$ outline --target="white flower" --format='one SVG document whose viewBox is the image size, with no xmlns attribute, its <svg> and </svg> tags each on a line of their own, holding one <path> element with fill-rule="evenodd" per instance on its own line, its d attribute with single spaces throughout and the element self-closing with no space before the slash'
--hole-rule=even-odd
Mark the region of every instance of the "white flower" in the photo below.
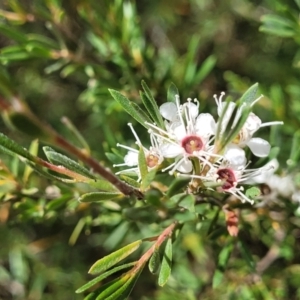
<svg viewBox="0 0 300 300">
<path fill-rule="evenodd" d="M 246 164 L 246 158 L 245 151 L 236 145 L 232 144 L 231 144 L 226 147 L 223 157 L 224 157 L 224 160 L 228 161 L 229 164 L 238 168 L 241 166 L 247 165 Z"/>
<path fill-rule="evenodd" d="M 150 133 L 156 136 L 160 143 L 160 148 L 162 155 L 166 158 L 175 158 L 175 162 L 163 170 L 171 169 L 171 175 L 176 169 L 180 172 L 187 173 L 191 172 L 193 168 L 192 162 L 188 159 L 191 157 L 198 157 L 202 162 L 207 162 L 206 158 L 213 147 L 210 146 L 211 138 L 215 133 L 216 129 L 216 124 L 213 118 L 210 114 L 206 113 L 199 114 L 199 102 L 195 99 L 196 104 L 192 103 L 190 98 L 187 103 L 180 105 L 179 96 L 176 96 L 176 103 L 171 102 L 163 104 L 160 108 L 161 115 L 166 119 L 165 122 L 166 131 L 152 124 L 147 123 L 151 128 Z"/>
<path fill-rule="evenodd" d="M 162 163 L 164 159 L 162 153 L 161 153 L 159 144 L 155 136 L 150 135 L 151 145 L 149 149 L 143 147 L 139 138 L 133 128 L 131 123 L 128 123 L 128 127 L 129 126 L 136 140 L 136 144 L 143 149 L 145 155 L 148 171 L 158 167 Z M 112 165 L 115 167 L 127 166 L 131 168 L 117 172 L 116 174 L 129 173 L 133 173 L 137 174 L 139 178 L 138 181 L 140 180 L 140 173 L 138 165 L 139 164 L 138 160 L 139 150 L 121 144 L 117 144 L 117 146 L 129 150 L 124 157 L 124 163 Z"/>
<path fill-rule="evenodd" d="M 278 159 L 273 159 L 267 163 L 264 167 L 266 168 L 266 171 L 262 173 L 252 177 L 244 183 L 251 184 L 260 184 L 264 183 L 269 185 L 268 181 L 272 181 L 274 174 L 278 168 L 279 166 L 279 162 L 276 160 Z"/>
<path fill-rule="evenodd" d="M 238 135 L 232 142 L 242 148 L 248 146 L 251 151 L 255 156 L 260 157 L 265 157 L 269 154 L 271 147 L 268 141 L 261 138 L 252 138 L 253 134 L 259 129 L 263 127 L 274 125 L 282 125 L 284 122 L 277 121 L 266 123 L 262 123 L 261 119 L 253 113 L 251 112 L 248 117 L 245 123 L 241 129 Z M 231 117 L 236 106 L 236 104 L 230 101 L 224 116 L 221 127 L 221 133 L 223 133 Z M 218 99 L 216 95 L 214 96 L 218 109 L 218 115 L 221 116 L 225 107 L 225 103 L 221 101 L 225 94 L 221 92 L 221 95 Z M 237 123 L 242 114 L 242 111 L 245 106 L 241 105 L 238 109 L 232 126 L 234 127 Z M 251 105 L 252 106 L 263 97 L 261 96 L 255 100 Z"/>
<path fill-rule="evenodd" d="M 259 175 L 269 171 L 271 167 L 269 166 L 265 166 L 261 168 L 253 169 L 247 169 L 247 164 L 238 164 L 236 160 L 236 164 L 232 164 L 225 158 L 222 160 L 217 161 L 205 176 L 199 175 L 186 175 L 182 174 L 179 176 L 186 177 L 197 178 L 201 179 L 205 182 L 211 182 L 221 183 L 218 189 L 219 191 L 229 193 L 233 195 L 239 199 L 243 202 L 248 202 L 252 204 L 255 202 L 250 199 L 243 193 L 244 189 L 242 186 L 238 187 L 239 184 L 247 181 L 251 178 Z"/>
</svg>

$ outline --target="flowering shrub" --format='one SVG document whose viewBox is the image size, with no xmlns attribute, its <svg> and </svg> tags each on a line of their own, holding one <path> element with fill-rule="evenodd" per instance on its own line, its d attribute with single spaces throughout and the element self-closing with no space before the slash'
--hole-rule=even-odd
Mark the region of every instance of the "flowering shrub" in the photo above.
<svg viewBox="0 0 300 300">
<path fill-rule="evenodd" d="M 299 161 L 300 155 L 299 54 L 296 47 L 300 44 L 299 1 L 260 1 L 254 5 L 247 0 L 231 1 L 118 1 L 5 0 L 0 5 L 0 105 L 2 118 L 0 128 L 0 298 L 11 299 L 127 299 L 158 300 L 189 299 L 300 299 L 299 247 L 300 185 Z M 260 81 L 260 91 L 267 96 L 259 96 L 256 81 Z"/>
<path fill-rule="evenodd" d="M 224 212 L 227 230 L 231 236 L 238 236 L 238 216 L 231 206 L 235 199 L 252 204 L 259 198 L 259 189 L 244 189 L 243 183 L 269 172 L 273 168 L 270 164 L 254 169 L 247 168 L 251 162 L 247 160 L 247 147 L 256 156 L 265 158 L 269 155 L 271 147 L 267 141 L 253 136 L 260 127 L 283 124 L 279 121 L 264 123 L 251 111 L 253 106 L 261 97 L 256 98 L 257 84 L 253 85 L 237 102 L 223 101 L 224 94 L 215 99 L 217 106 L 218 117 L 216 121 L 211 114 L 200 112 L 200 103 L 196 100 L 188 99 L 186 103 L 180 104 L 177 88 L 172 84 L 168 93 L 170 101 L 158 107 L 146 83 L 142 82 L 143 89 L 142 98 L 146 111 L 142 113 L 128 98 L 116 91 L 110 90 L 111 94 L 127 112 L 147 129 L 151 146 L 145 148 L 130 122 L 128 125 L 135 139 L 136 147 L 134 148 L 121 144 L 116 145 L 128 151 L 122 163 L 114 164 L 114 167 L 129 167 L 116 173 L 121 180 L 86 153 L 82 152 L 40 121 L 27 109 L 23 112 L 42 133 L 42 137 L 76 156 L 93 170 L 89 170 L 76 162 L 47 146 L 43 148 L 49 162 L 35 156 L 5 136 L 0 136 L 1 150 L 10 155 L 16 154 L 26 163 L 44 176 L 67 183 L 81 182 L 95 187 L 99 190 L 83 194 L 78 198 L 79 202 L 95 202 L 126 197 L 134 197 L 145 202 L 145 209 L 154 208 L 152 215 L 158 223 L 167 221 L 167 227 L 157 236 L 140 239 L 102 258 L 94 263 L 89 272 L 93 274 L 103 273 L 78 289 L 77 293 L 83 292 L 113 274 L 123 269 L 131 268 L 119 277 L 102 286 L 91 293 L 87 299 L 126 299 L 147 262 L 152 273 L 159 272 L 157 283 L 161 286 L 165 285 L 171 274 L 172 246 L 176 238 L 174 234 L 189 220 L 197 220 L 200 216 L 196 208 L 203 198 L 207 204 L 217 202 Z M 113 267 L 140 247 L 146 241 L 154 243 L 137 261 Z M 144 210 L 143 205 L 129 213 L 130 218 L 136 218 Z M 175 177 L 175 181 L 169 188 L 164 185 L 168 177 Z M 160 179 L 156 178 L 160 173 L 166 176 Z M 160 251 L 163 251 L 163 256 L 160 260 Z M 49 173 L 46 169 L 60 175 Z M 225 196 L 231 194 L 231 199 Z"/>
<path fill-rule="evenodd" d="M 245 94 L 246 100 L 237 103 L 229 101 L 223 103 L 222 99 L 225 94 L 223 92 L 219 98 L 215 97 L 219 118 L 216 122 L 212 114 L 199 112 L 200 104 L 197 99 L 188 99 L 186 103 L 180 104 L 179 94 L 174 95 L 174 99 L 161 105 L 158 110 L 156 103 L 152 102 L 152 110 L 148 109 L 150 116 L 155 116 L 152 123 L 145 121 L 150 138 L 151 144 L 149 149 L 144 148 L 131 123 L 128 124 L 135 138 L 139 150 L 118 144 L 118 146 L 129 150 L 124 159 L 124 163 L 113 165 L 117 167 L 127 166 L 131 168 L 117 172 L 117 174 L 130 174 L 138 177 L 137 183 L 141 181 L 141 169 L 147 167 L 147 171 L 166 172 L 177 177 L 184 177 L 192 179 L 188 185 L 188 193 L 198 194 L 201 189 L 214 189 L 219 192 L 230 193 L 243 202 L 247 201 L 252 204 L 255 202 L 243 193 L 243 186 L 237 186 L 250 179 L 270 170 L 271 166 L 266 166 L 255 169 L 246 169 L 249 165 L 246 156 L 245 148 L 249 148 L 254 155 L 260 157 L 268 157 L 271 147 L 266 140 L 253 136 L 260 127 L 283 124 L 279 121 L 264 123 L 251 110 L 252 106 L 263 97 L 252 99 Z M 256 84 L 248 92 L 255 96 Z M 139 160 L 139 151 L 144 158 Z M 116 100 L 120 99 L 115 95 Z M 146 166 L 142 166 L 145 161 Z M 149 97 L 149 101 L 153 98 Z"/>
</svg>

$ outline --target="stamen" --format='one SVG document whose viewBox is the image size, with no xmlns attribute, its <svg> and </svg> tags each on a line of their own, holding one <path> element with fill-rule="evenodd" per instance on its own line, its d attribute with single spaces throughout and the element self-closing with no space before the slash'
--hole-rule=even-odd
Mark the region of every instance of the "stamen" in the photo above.
<svg viewBox="0 0 300 300">
<path fill-rule="evenodd" d="M 251 107 L 255 105 L 258 101 L 264 97 L 263 95 L 260 95 L 258 98 L 251 103 Z"/>
<path fill-rule="evenodd" d="M 200 104 L 198 100 L 199 99 L 194 98 L 193 102 L 194 101 L 196 103 L 198 111 L 199 111 Z"/>
<path fill-rule="evenodd" d="M 123 173 L 127 173 L 133 171 L 133 172 L 137 172 L 138 170 L 138 168 L 129 168 L 131 169 L 122 170 L 114 174 L 118 175 Z"/>
<path fill-rule="evenodd" d="M 254 200 L 249 199 L 246 195 L 239 190 L 237 190 L 236 193 L 232 192 L 231 193 L 241 200 L 244 204 L 245 202 L 246 201 L 253 205 L 254 204 Z"/>
<path fill-rule="evenodd" d="M 183 105 L 185 118 L 187 122 L 186 130 L 187 128 L 187 133 L 190 134 L 194 131 L 193 120 L 191 113 L 191 108 L 190 106 L 192 98 L 188 98 L 188 103 Z"/>
<path fill-rule="evenodd" d="M 259 128 L 264 127 L 276 125 L 282 125 L 285 123 L 282 121 L 272 121 L 274 122 L 269 122 L 263 123 L 259 126 L 261 127 Z"/>
<path fill-rule="evenodd" d="M 130 151 L 138 153 L 139 151 L 133 148 L 129 147 L 128 146 L 117 143 L 117 145 L 115 146 L 122 148 L 123 148 Z"/>
<path fill-rule="evenodd" d="M 141 146 L 142 146 L 142 144 L 139 138 L 132 125 L 132 123 L 128 123 L 127 125 L 129 126 L 135 138 L 138 145 Z"/>
<path fill-rule="evenodd" d="M 216 103 L 218 107 L 220 106 L 223 100 L 223 98 L 225 94 L 225 92 L 221 92 L 219 98 L 218 98 L 217 94 L 214 94 L 213 97 L 214 98 Z"/>
<path fill-rule="evenodd" d="M 152 146 L 151 148 L 157 149 L 159 148 L 159 144 L 157 139 L 156 136 L 155 136 L 149 132 L 150 134 L 150 141 Z"/>
<path fill-rule="evenodd" d="M 162 172 L 166 172 L 164 171 L 171 169 L 175 164 L 175 162 L 173 163 L 167 167 L 161 170 Z"/>
<path fill-rule="evenodd" d="M 180 121 L 184 128 L 185 132 L 185 134 L 187 134 L 185 124 L 183 118 L 182 119 L 181 108 L 183 106 L 180 106 L 180 102 L 179 97 L 178 95 L 174 96 L 176 97 L 176 104 L 177 108 Z"/>
<path fill-rule="evenodd" d="M 186 158 L 184 157 L 177 161 L 176 163 L 175 161 L 174 166 L 170 172 L 169 170 L 169 174 L 172 175 L 173 175 L 175 171 L 178 167 Z"/>
<path fill-rule="evenodd" d="M 158 131 L 159 131 L 165 134 L 165 135 L 169 135 L 171 134 L 161 128 L 158 127 L 148 122 L 145 122 L 145 124 L 150 126 L 151 127 L 152 127 Z M 150 133 L 154 132 L 153 131 L 152 132 L 150 128 L 148 131 Z"/>
<path fill-rule="evenodd" d="M 154 132 L 151 133 L 151 134 L 165 140 L 170 143 L 176 145 L 177 145 L 179 144 L 174 141 L 166 137 L 160 135 Z"/>
<path fill-rule="evenodd" d="M 122 163 L 118 164 L 113 164 L 113 167 L 118 167 L 127 166 L 127 163 Z"/>
<path fill-rule="evenodd" d="M 178 177 L 183 177 L 192 178 L 201 179 L 206 181 L 211 180 L 213 180 L 213 178 L 210 178 L 206 176 L 202 176 L 193 174 L 186 174 L 180 173 L 179 172 Z"/>
</svg>

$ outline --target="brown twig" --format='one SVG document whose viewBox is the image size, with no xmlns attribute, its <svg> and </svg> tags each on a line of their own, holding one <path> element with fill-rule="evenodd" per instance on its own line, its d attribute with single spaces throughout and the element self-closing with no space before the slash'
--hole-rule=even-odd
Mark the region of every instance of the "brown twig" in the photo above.
<svg viewBox="0 0 300 300">
<path fill-rule="evenodd" d="M 178 222 L 174 222 L 165 229 L 158 237 L 156 241 L 142 256 L 137 262 L 133 268 L 128 272 L 127 273 L 129 274 L 134 273 L 132 274 L 139 272 L 141 268 L 145 265 L 152 255 L 162 244 L 167 238 L 171 237 L 172 234 L 178 225 Z"/>
</svg>

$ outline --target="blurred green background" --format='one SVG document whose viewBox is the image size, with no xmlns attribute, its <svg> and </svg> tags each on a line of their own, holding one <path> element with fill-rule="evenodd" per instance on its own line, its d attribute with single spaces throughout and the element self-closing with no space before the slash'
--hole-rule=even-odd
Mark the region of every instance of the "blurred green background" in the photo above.
<svg viewBox="0 0 300 300">
<path fill-rule="evenodd" d="M 196 97 L 201 101 L 201 111 L 216 113 L 213 95 L 222 91 L 236 99 L 253 83 L 258 82 L 264 98 L 255 106 L 254 111 L 265 122 L 276 120 L 284 120 L 284 126 L 262 129 L 259 136 L 267 138 L 274 147 L 279 147 L 279 188 L 275 191 L 264 185 L 265 196 L 263 205 L 246 210 L 241 218 L 239 238 L 235 239 L 228 236 L 221 221 L 214 235 L 206 236 L 192 224 L 186 224 L 176 245 L 172 277 L 164 288 L 158 288 L 155 277 L 145 270 L 133 291 L 131 299 L 192 299 L 300 299 L 299 187 L 300 181 L 298 163 L 299 159 L 300 89 L 299 75 L 300 59 L 299 1 L 193 0 L 132 1 L 110 0 L 31 0 L 7 0 L 0 3 L 0 98 L 2 113 L 14 94 L 27 103 L 38 116 L 75 144 L 81 146 L 60 119 L 64 116 L 69 118 L 86 140 L 94 157 L 108 167 L 112 167 L 105 153 L 116 147 L 116 143 L 134 145 L 134 139 L 126 124 L 133 121 L 111 97 L 107 88 L 117 89 L 139 105 L 140 80 L 145 80 L 160 104 L 166 101 L 168 87 L 172 81 L 179 89 L 181 98 Z M 0 203 L 0 299 L 83 299 L 83 295 L 77 295 L 73 292 L 88 279 L 87 270 L 94 261 L 121 245 L 153 234 L 160 225 L 132 220 L 122 213 L 120 205 L 109 201 L 104 205 L 77 203 L 77 197 L 86 190 L 84 186 L 53 183 L 35 174 L 26 175 L 27 170 L 19 161 L 1 154 Z M 29 149 L 33 138 L 7 126 L 7 114 L 3 113 L 5 119 L 0 121 L 0 130 Z M 202 213 L 208 221 L 214 218 L 215 210 L 207 206 Z M 147 133 L 141 126 L 134 124 L 139 136 L 147 142 Z"/>
</svg>

